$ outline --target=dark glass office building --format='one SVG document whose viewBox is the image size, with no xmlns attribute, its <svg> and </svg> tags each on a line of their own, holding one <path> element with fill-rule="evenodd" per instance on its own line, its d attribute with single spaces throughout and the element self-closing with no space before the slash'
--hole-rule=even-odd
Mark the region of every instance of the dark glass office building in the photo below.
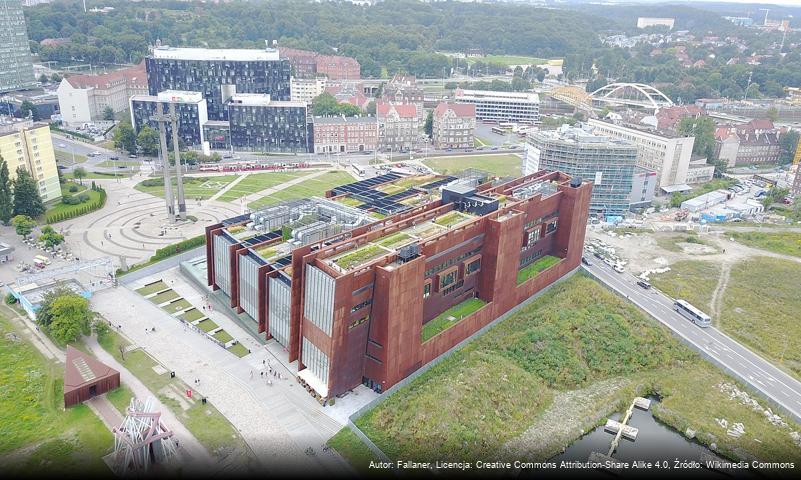
<svg viewBox="0 0 801 480">
<path fill-rule="evenodd" d="M 307 122 L 307 108 L 305 102 L 273 101 L 268 95 L 249 94 L 233 95 L 228 104 L 229 130 L 230 141 L 234 150 L 240 151 L 305 153 L 309 151 L 311 130 Z"/>
<path fill-rule="evenodd" d="M 202 145 L 204 138 L 203 126 L 207 121 L 206 99 L 198 92 L 164 91 L 155 96 L 147 95 L 134 95 L 130 100 L 131 122 L 137 134 L 146 124 L 158 132 L 159 128 L 158 122 L 150 119 L 157 113 L 157 103 L 163 103 L 163 113 L 168 114 L 170 103 L 175 103 L 175 110 L 178 117 L 178 135 L 187 147 L 198 147 Z M 172 143 L 172 128 L 167 123 L 167 132 L 168 144 Z"/>
<path fill-rule="evenodd" d="M 227 102 L 235 94 L 247 93 L 268 94 L 274 100 L 282 101 L 290 99 L 290 61 L 279 59 L 278 50 L 216 49 L 156 47 L 151 55 L 146 59 L 149 93 L 154 96 L 165 90 L 176 90 L 200 92 L 207 103 L 209 120 L 228 120 Z"/>
</svg>

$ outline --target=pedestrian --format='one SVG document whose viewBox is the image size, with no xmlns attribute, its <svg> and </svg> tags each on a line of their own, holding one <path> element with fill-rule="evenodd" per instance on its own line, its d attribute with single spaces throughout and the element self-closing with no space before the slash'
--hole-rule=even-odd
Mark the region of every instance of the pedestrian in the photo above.
<svg viewBox="0 0 801 480">
<path fill-rule="evenodd" d="M 263 379 L 264 374 L 263 376 L 264 372 L 262 370 L 260 373 L 260 377 L 262 377 Z"/>
<path fill-rule="evenodd" d="M 261 363 L 263 366 L 266 362 L 267 364 L 267 360 L 262 359 Z"/>
</svg>

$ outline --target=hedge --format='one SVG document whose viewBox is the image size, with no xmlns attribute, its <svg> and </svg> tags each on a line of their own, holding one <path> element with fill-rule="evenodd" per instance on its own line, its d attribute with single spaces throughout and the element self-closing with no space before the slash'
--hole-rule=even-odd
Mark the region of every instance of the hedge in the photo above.
<svg viewBox="0 0 801 480">
<path fill-rule="evenodd" d="M 131 265 L 127 271 L 122 271 L 121 269 L 117 269 L 117 276 L 143 268 L 157 262 L 195 248 L 200 246 L 205 245 L 205 234 L 204 234 L 173 244 L 167 246 L 163 248 L 156 250 L 155 254 L 145 263 Z"/>
<path fill-rule="evenodd" d="M 80 209 L 76 209 L 66 212 L 62 212 L 54 215 L 45 213 L 45 223 L 49 224 L 56 223 L 67 220 L 90 213 L 103 207 L 106 201 L 107 195 L 105 191 L 102 187 L 93 185 L 92 190 L 99 192 L 100 198 L 93 202 L 89 202 Z M 64 202 L 64 203 L 68 204 L 70 203 Z"/>
</svg>

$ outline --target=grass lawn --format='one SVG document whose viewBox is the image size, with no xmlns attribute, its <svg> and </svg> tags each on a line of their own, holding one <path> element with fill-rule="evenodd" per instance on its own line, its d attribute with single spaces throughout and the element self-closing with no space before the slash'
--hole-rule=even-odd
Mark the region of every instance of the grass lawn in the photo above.
<svg viewBox="0 0 801 480">
<path fill-rule="evenodd" d="M 168 304 L 161 307 L 164 310 L 170 313 L 174 313 L 188 308 L 192 307 L 191 303 L 181 297 L 180 299 L 174 301 Z"/>
<path fill-rule="evenodd" d="M 88 172 L 83 178 L 84 180 L 103 179 L 111 179 L 118 178 L 129 177 L 133 176 L 133 172 L 121 170 L 116 173 L 92 172 Z M 72 172 L 64 173 L 63 176 L 66 179 L 74 179 L 74 176 Z"/>
<path fill-rule="evenodd" d="M 514 176 L 519 176 L 521 172 L 522 158 L 512 154 L 489 154 L 487 155 L 453 156 L 448 157 L 430 158 L 423 162 L 432 169 L 443 174 L 453 174 L 469 168 L 479 169 L 501 177 Z"/>
<path fill-rule="evenodd" d="M 381 239 L 376 242 L 380 245 L 389 248 L 395 248 L 407 243 L 413 238 L 406 233 L 400 232 L 395 233 Z"/>
<path fill-rule="evenodd" d="M 375 245 L 369 244 L 368 245 L 361 247 L 334 260 L 334 263 L 344 270 L 347 270 L 354 266 L 365 263 L 386 253 L 387 251 Z"/>
<path fill-rule="evenodd" d="M 226 343 L 234 339 L 233 338 L 233 337 L 224 330 L 219 331 L 213 335 L 216 339 L 223 343 Z"/>
<path fill-rule="evenodd" d="M 142 287 L 136 290 L 136 292 L 143 296 L 146 296 L 165 289 L 168 288 L 167 284 L 162 280 L 158 281 Z"/>
<path fill-rule="evenodd" d="M 57 464 L 59 474 L 69 476 L 88 473 L 93 476 L 107 476 L 111 473 L 100 458 L 113 448 L 113 435 L 86 405 L 78 405 L 63 411 L 63 368 L 60 364 L 47 360 L 34 347 L 24 340 L 11 321 L 0 314 L 0 383 L 2 390 L 0 397 L 0 462 L 8 478 L 17 478 L 21 475 L 34 476 L 38 473 L 53 474 L 53 466 Z M 9 339 L 6 334 L 17 334 L 17 340 Z"/>
<path fill-rule="evenodd" d="M 345 196 L 337 199 L 336 201 L 343 204 L 344 205 L 353 207 L 357 207 L 363 204 L 363 202 L 357 199 L 353 198 L 349 196 Z"/>
<path fill-rule="evenodd" d="M 683 299 L 705 312 L 710 313 L 712 296 L 717 285 L 720 272 L 720 268 L 716 263 L 700 261 L 680 261 L 671 265 L 671 270 L 667 272 L 650 276 L 650 283 L 665 293 L 676 299 Z"/>
<path fill-rule="evenodd" d="M 127 408 L 130 403 L 130 399 L 133 398 L 133 393 L 126 385 L 122 385 L 117 388 L 107 393 L 106 397 L 123 416 L 123 418 L 126 414 Z"/>
<path fill-rule="evenodd" d="M 421 336 L 421 341 L 424 342 L 455 325 L 465 318 L 484 306 L 486 302 L 477 298 L 470 298 L 450 308 L 428 322 L 423 326 Z"/>
<path fill-rule="evenodd" d="M 751 247 L 763 249 L 775 253 L 794 256 L 801 257 L 801 234 L 794 232 L 766 233 L 757 232 L 727 232 L 726 236 L 732 238 L 741 243 Z"/>
<path fill-rule="evenodd" d="M 509 55 L 487 55 L 483 57 L 471 57 L 467 59 L 469 65 L 477 62 L 501 64 L 509 66 L 512 65 L 537 65 L 546 64 L 549 60 L 535 57 Z"/>
<path fill-rule="evenodd" d="M 530 279 L 559 262 L 561 259 L 557 257 L 546 255 L 518 271 L 517 276 L 517 284 L 519 285 Z"/>
<path fill-rule="evenodd" d="M 86 162 L 87 158 L 85 155 L 77 154 L 74 155 L 70 152 L 55 149 L 54 151 L 56 162 L 61 165 L 69 166 Z"/>
<path fill-rule="evenodd" d="M 731 457 L 746 452 L 764 460 L 797 457 L 797 449 L 788 433 L 801 428 L 787 419 L 790 428 L 775 427 L 760 413 L 721 392 L 720 383 L 733 381 L 682 345 L 664 328 L 587 276 L 577 273 L 413 381 L 355 422 L 391 459 L 424 461 L 480 458 L 545 460 L 629 403 L 634 395 L 656 393 L 662 396 L 662 403 L 653 407 L 657 416 L 683 433 L 687 427 L 694 428 L 701 443 L 717 442 L 719 449 Z M 740 438 L 729 437 L 714 419 L 723 418 L 744 423 L 746 433 Z M 521 454 L 506 447 L 524 439 Z"/>
<path fill-rule="evenodd" d="M 178 293 L 171 289 L 168 290 L 149 298 L 148 300 L 157 305 L 179 298 L 180 296 Z"/>
<path fill-rule="evenodd" d="M 305 180 L 297 184 L 272 194 L 250 203 L 248 206 L 253 209 L 286 201 L 312 197 L 313 196 L 323 196 L 325 192 L 337 186 L 349 183 L 352 183 L 356 181 L 352 176 L 345 172 L 339 171 L 331 171 L 317 177 Z"/>
<path fill-rule="evenodd" d="M 184 176 L 183 181 L 185 196 L 188 199 L 208 199 L 235 179 L 238 175 L 223 175 L 225 176 L 203 177 L 194 177 Z M 164 198 L 164 188 L 163 181 L 161 185 L 145 186 L 144 181 L 137 184 L 134 188 L 139 191 Z M 175 188 L 176 185 L 176 179 L 172 177 L 172 183 Z M 152 181 L 157 179 L 149 179 Z"/>
<path fill-rule="evenodd" d="M 228 348 L 229 353 L 230 352 L 231 352 L 241 358 L 250 353 L 246 347 L 239 343 L 237 343 Z"/>
<path fill-rule="evenodd" d="M 200 319 L 206 316 L 205 314 L 195 308 L 188 310 L 180 315 L 179 317 L 184 320 L 191 323 L 192 322 Z"/>
<path fill-rule="evenodd" d="M 141 166 L 142 162 L 124 160 L 120 160 L 116 161 L 107 160 L 97 164 L 98 167 L 110 168 L 127 167 L 137 167 Z"/>
<path fill-rule="evenodd" d="M 451 210 L 451 211 L 443 215 L 441 215 L 433 220 L 437 225 L 441 225 L 444 227 L 451 227 L 458 224 L 463 222 L 469 218 L 468 216 L 462 213 L 455 210 Z"/>
<path fill-rule="evenodd" d="M 61 186 L 62 197 L 69 196 L 76 196 L 82 194 L 88 195 L 89 200 L 80 204 L 70 205 L 58 201 L 48 208 L 44 215 L 46 220 L 50 218 L 55 218 L 60 215 L 65 214 L 71 214 L 72 212 L 80 210 L 94 204 L 98 204 L 101 198 L 101 193 L 91 189 L 86 185 L 81 186 L 79 183 L 67 182 Z M 76 192 L 69 192 L 69 186 L 76 185 L 80 189 Z"/>
<path fill-rule="evenodd" d="M 218 200 L 231 202 L 249 194 L 279 185 L 293 179 L 307 175 L 314 171 L 283 172 L 253 173 L 238 183 L 224 194 L 218 198 Z"/>
<path fill-rule="evenodd" d="M 198 323 L 196 326 L 205 332 L 208 332 L 217 328 L 218 328 L 218 325 L 210 319 L 206 319 Z"/>
<path fill-rule="evenodd" d="M 347 426 L 328 440 L 327 444 L 335 450 L 353 466 L 354 466 L 359 473 L 368 474 L 376 471 L 368 469 L 370 461 L 377 462 L 381 461 Z"/>
</svg>

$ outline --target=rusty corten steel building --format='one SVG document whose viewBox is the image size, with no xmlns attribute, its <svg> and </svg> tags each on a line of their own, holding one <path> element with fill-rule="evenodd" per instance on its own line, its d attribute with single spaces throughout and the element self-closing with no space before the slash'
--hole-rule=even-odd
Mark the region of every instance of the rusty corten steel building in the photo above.
<svg viewBox="0 0 801 480">
<path fill-rule="evenodd" d="M 63 392 L 65 408 L 78 404 L 119 387 L 120 383 L 120 376 L 119 372 L 88 355 L 68 345 L 66 352 Z"/>
<path fill-rule="evenodd" d="M 327 199 L 312 199 L 236 217 L 206 228 L 207 280 L 212 289 L 223 289 L 237 313 L 247 312 L 267 338 L 273 338 L 287 349 L 290 362 L 298 360 L 298 377 L 313 394 L 324 400 L 363 384 L 378 391 L 385 390 L 580 265 L 592 185 L 558 172 L 541 171 L 506 182 L 458 180 L 453 177 L 385 175 L 338 187 L 326 193 Z M 472 306 L 461 319 L 444 312 L 457 305 Z M 372 212 L 383 213 L 380 220 Z"/>
</svg>

